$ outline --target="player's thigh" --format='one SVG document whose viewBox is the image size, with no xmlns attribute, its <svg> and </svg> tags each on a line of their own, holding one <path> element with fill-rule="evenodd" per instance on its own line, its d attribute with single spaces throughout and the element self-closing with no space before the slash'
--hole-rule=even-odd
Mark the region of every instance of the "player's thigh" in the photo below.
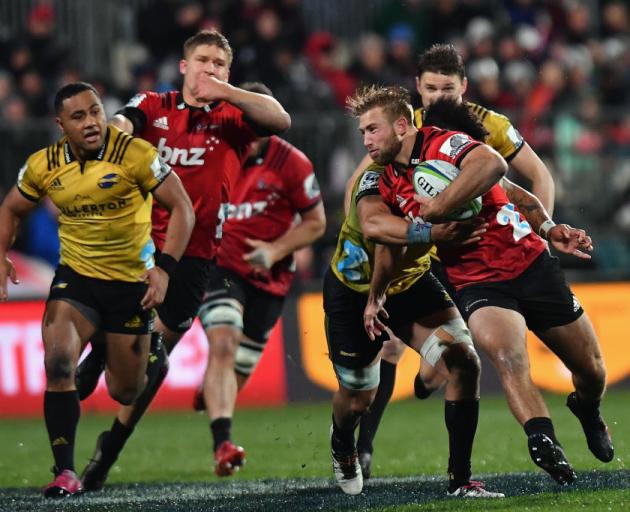
<svg viewBox="0 0 630 512">
<path fill-rule="evenodd" d="M 236 350 L 241 338 L 244 324 L 244 306 L 246 299 L 246 294 L 243 280 L 228 270 L 221 267 L 215 267 L 209 281 L 209 287 L 205 295 L 198 315 L 207 336 L 210 345 L 211 355 L 222 351 L 232 353 Z"/>
<path fill-rule="evenodd" d="M 115 380 L 116 384 L 122 387 L 134 387 L 140 384 L 145 374 L 148 361 L 150 342 L 150 334 L 120 333 L 106 332 L 104 334 L 107 346 L 107 355 L 106 364 L 109 375 Z"/>
<path fill-rule="evenodd" d="M 246 289 L 243 335 L 240 340 L 236 355 L 235 370 L 238 374 L 249 375 L 254 371 L 261 357 L 272 330 L 281 316 L 285 297 L 270 294 L 248 283 Z"/>
<path fill-rule="evenodd" d="M 512 309 L 493 306 L 476 309 L 469 318 L 468 324 L 475 344 L 488 355 L 497 368 L 511 370 L 528 371 L 529 366 L 526 345 L 526 325 L 523 316 L 518 312 Z"/>
<path fill-rule="evenodd" d="M 578 319 L 568 324 L 549 328 L 545 330 L 536 331 L 537 336 L 558 356 L 572 373 L 582 373 L 586 371 L 595 374 L 604 373 L 604 365 L 599 342 L 591 322 L 584 312 Z"/>
<path fill-rule="evenodd" d="M 204 295 L 209 288 L 211 276 L 214 268 L 209 260 L 193 257 L 184 256 L 179 262 L 173 275 L 170 280 L 164 302 L 157 308 L 160 324 L 156 326 L 156 330 L 164 333 L 166 348 L 170 351 L 183 335 L 191 326 L 203 301 Z"/>
<path fill-rule="evenodd" d="M 333 273 L 329 271 L 325 274 L 323 290 L 325 315 L 325 330 L 328 347 L 329 356 L 338 381 L 341 387 L 351 390 L 362 391 L 377 388 L 379 380 L 380 360 L 379 354 L 386 334 L 374 341 L 369 339 L 363 325 L 363 313 L 366 302 L 366 296 L 352 290 L 339 281 Z"/>
<path fill-rule="evenodd" d="M 50 289 L 42 323 L 42 335 L 46 356 L 63 357 L 75 360 L 80 352 L 87 342 L 95 333 L 100 321 L 99 306 L 93 295 L 93 280 L 80 275 L 68 267 L 60 265 L 56 270 Z"/>
</svg>

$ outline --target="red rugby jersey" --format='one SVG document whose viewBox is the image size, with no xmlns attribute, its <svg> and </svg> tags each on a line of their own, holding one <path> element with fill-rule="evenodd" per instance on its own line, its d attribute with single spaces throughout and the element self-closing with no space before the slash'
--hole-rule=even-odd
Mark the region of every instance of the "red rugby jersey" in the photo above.
<svg viewBox="0 0 630 512">
<path fill-rule="evenodd" d="M 140 128 L 136 134 L 156 146 L 162 159 L 169 164 L 179 177 L 192 202 L 197 219 L 184 255 L 210 259 L 216 255 L 217 237 L 220 233 L 223 205 L 228 203 L 231 192 L 239 177 L 242 161 L 248 146 L 256 137 L 253 127 L 244 119 L 242 110 L 226 102 L 216 102 L 202 108 L 187 106 L 180 92 L 172 91 L 167 93 L 142 92 L 132 98 L 121 112 L 132 120 L 136 129 Z M 155 201 L 152 216 L 153 227 L 152 236 L 159 250 L 163 247 L 169 216 L 167 211 Z M 143 114 L 138 117 L 138 110 Z"/>
<path fill-rule="evenodd" d="M 245 238 L 267 241 L 273 241 L 284 234 L 291 228 L 296 213 L 307 211 L 321 201 L 319 186 L 310 161 L 301 151 L 279 137 L 272 136 L 263 155 L 254 160 L 248 160 L 242 171 L 242 177 L 237 190 L 227 210 L 221 243 L 217 253 L 217 264 L 233 271 L 255 286 L 274 295 L 284 296 L 288 291 L 294 276 L 294 264 L 292 255 L 276 263 L 269 272 L 261 275 L 252 272 L 251 266 L 243 259 L 243 255 L 254 250 L 245 242 Z"/>
<path fill-rule="evenodd" d="M 484 219 L 490 225 L 478 244 L 459 247 L 442 247 L 438 245 L 438 254 L 447 272 L 450 281 L 456 289 L 475 283 L 509 280 L 518 276 L 545 250 L 546 244 L 531 228 L 529 224 L 508 199 L 503 189 L 497 183 L 482 198 L 482 208 L 478 216 Z M 388 165 L 379 185 L 381 194 L 393 210 L 410 218 L 417 218 L 417 204 L 413 199 L 414 192 L 412 178 L 415 167 L 425 160 L 443 160 L 458 166 L 469 151 L 481 144 L 464 133 L 444 130 L 433 127 L 424 127 L 419 130 L 409 164 L 404 167 Z"/>
</svg>

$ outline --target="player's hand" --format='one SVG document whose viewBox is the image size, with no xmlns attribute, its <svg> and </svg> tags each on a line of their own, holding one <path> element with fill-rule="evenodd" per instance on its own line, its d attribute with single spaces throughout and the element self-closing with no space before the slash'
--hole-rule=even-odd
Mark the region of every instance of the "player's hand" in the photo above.
<svg viewBox="0 0 630 512">
<path fill-rule="evenodd" d="M 254 249 L 248 253 L 243 255 L 243 259 L 249 263 L 256 272 L 268 272 L 277 261 L 277 257 L 275 252 L 273 243 L 266 242 L 261 240 L 257 240 L 246 238 L 245 242 Z"/>
<path fill-rule="evenodd" d="M 437 243 L 450 246 L 460 246 L 469 245 L 480 241 L 483 235 L 487 230 L 489 224 L 478 218 L 464 221 L 452 221 L 441 224 L 433 224 L 431 231 L 431 239 Z"/>
<path fill-rule="evenodd" d="M 213 101 L 222 100 L 226 99 L 226 90 L 229 85 L 225 82 L 205 73 L 201 73 L 198 77 L 191 89 L 191 92 L 196 101 L 203 103 L 209 103 Z"/>
<path fill-rule="evenodd" d="M 415 194 L 414 196 L 414 200 L 417 204 L 417 210 L 416 215 L 428 222 L 436 223 L 443 222 L 446 220 L 444 212 L 439 209 L 435 199 Z"/>
<path fill-rule="evenodd" d="M 375 299 L 372 297 L 369 298 L 364 311 L 364 327 L 369 338 L 373 341 L 388 329 L 380 319 L 379 314 L 385 319 L 389 319 L 389 315 L 384 306 L 386 296 L 384 295 Z"/>
<path fill-rule="evenodd" d="M 582 259 L 591 259 L 591 255 L 583 251 L 591 252 L 593 248 L 591 237 L 587 235 L 583 229 L 574 228 L 566 224 L 559 224 L 552 227 L 548 232 L 547 239 L 558 251 L 575 256 Z"/>
<path fill-rule="evenodd" d="M 156 266 L 146 271 L 140 279 L 148 283 L 147 291 L 141 301 L 141 306 L 145 311 L 158 306 L 164 301 L 169 282 L 169 277 L 167 273 L 159 267 Z"/>
<path fill-rule="evenodd" d="M 8 257 L 4 256 L 4 257 L 0 259 L 0 302 L 4 302 L 8 300 L 8 294 L 7 277 L 15 284 L 20 284 L 12 261 Z"/>
</svg>

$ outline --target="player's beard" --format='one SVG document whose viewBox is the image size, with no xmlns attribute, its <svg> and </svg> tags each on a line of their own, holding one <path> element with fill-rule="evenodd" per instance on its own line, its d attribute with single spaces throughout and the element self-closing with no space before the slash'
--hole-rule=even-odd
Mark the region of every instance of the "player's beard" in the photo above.
<svg viewBox="0 0 630 512">
<path fill-rule="evenodd" d="M 373 159 L 377 164 L 382 165 L 386 165 L 392 163 L 395 159 L 398 154 L 401 150 L 402 146 L 402 142 L 394 135 L 388 140 L 386 145 L 379 152 Z"/>
</svg>

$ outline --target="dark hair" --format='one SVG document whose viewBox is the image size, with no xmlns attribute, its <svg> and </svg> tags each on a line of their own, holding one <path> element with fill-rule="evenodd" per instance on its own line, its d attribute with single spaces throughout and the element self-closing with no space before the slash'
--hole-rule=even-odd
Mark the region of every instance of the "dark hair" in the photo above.
<svg viewBox="0 0 630 512">
<path fill-rule="evenodd" d="M 398 86 L 389 86 L 385 87 L 372 85 L 359 89 L 354 96 L 347 98 L 346 103 L 347 109 L 353 117 L 358 117 L 371 110 L 376 107 L 381 107 L 388 116 L 391 121 L 404 116 L 411 124 L 413 121 L 413 110 L 411 106 L 410 94 L 405 88 Z"/>
<path fill-rule="evenodd" d="M 85 82 L 74 82 L 65 85 L 58 90 L 54 99 L 54 110 L 58 116 L 63 109 L 63 101 L 85 91 L 92 91 L 100 100 L 100 96 L 95 88 L 92 84 Z"/>
<path fill-rule="evenodd" d="M 273 93 L 265 84 L 261 82 L 252 81 L 248 82 L 241 83 L 238 87 L 241 89 L 251 92 L 267 95 L 273 97 Z"/>
<path fill-rule="evenodd" d="M 231 65 L 233 57 L 233 52 L 228 40 L 225 36 L 213 28 L 212 30 L 202 30 L 197 33 L 186 40 L 183 46 L 183 50 L 184 58 L 188 58 L 189 54 L 198 46 L 203 45 L 215 46 L 226 51 L 228 68 Z"/>
<path fill-rule="evenodd" d="M 458 103 L 455 99 L 443 97 L 435 101 L 424 110 L 423 115 L 423 126 L 436 126 L 445 129 L 459 131 L 466 133 L 475 139 L 483 142 L 488 134 L 488 133 L 479 119 L 469 108 L 464 102 Z"/>
<path fill-rule="evenodd" d="M 446 75 L 457 75 L 463 80 L 465 77 L 465 69 L 462 56 L 457 51 L 453 45 L 449 44 L 434 44 L 420 56 L 418 63 L 417 77 L 420 78 L 424 72 L 431 72 Z"/>
</svg>

